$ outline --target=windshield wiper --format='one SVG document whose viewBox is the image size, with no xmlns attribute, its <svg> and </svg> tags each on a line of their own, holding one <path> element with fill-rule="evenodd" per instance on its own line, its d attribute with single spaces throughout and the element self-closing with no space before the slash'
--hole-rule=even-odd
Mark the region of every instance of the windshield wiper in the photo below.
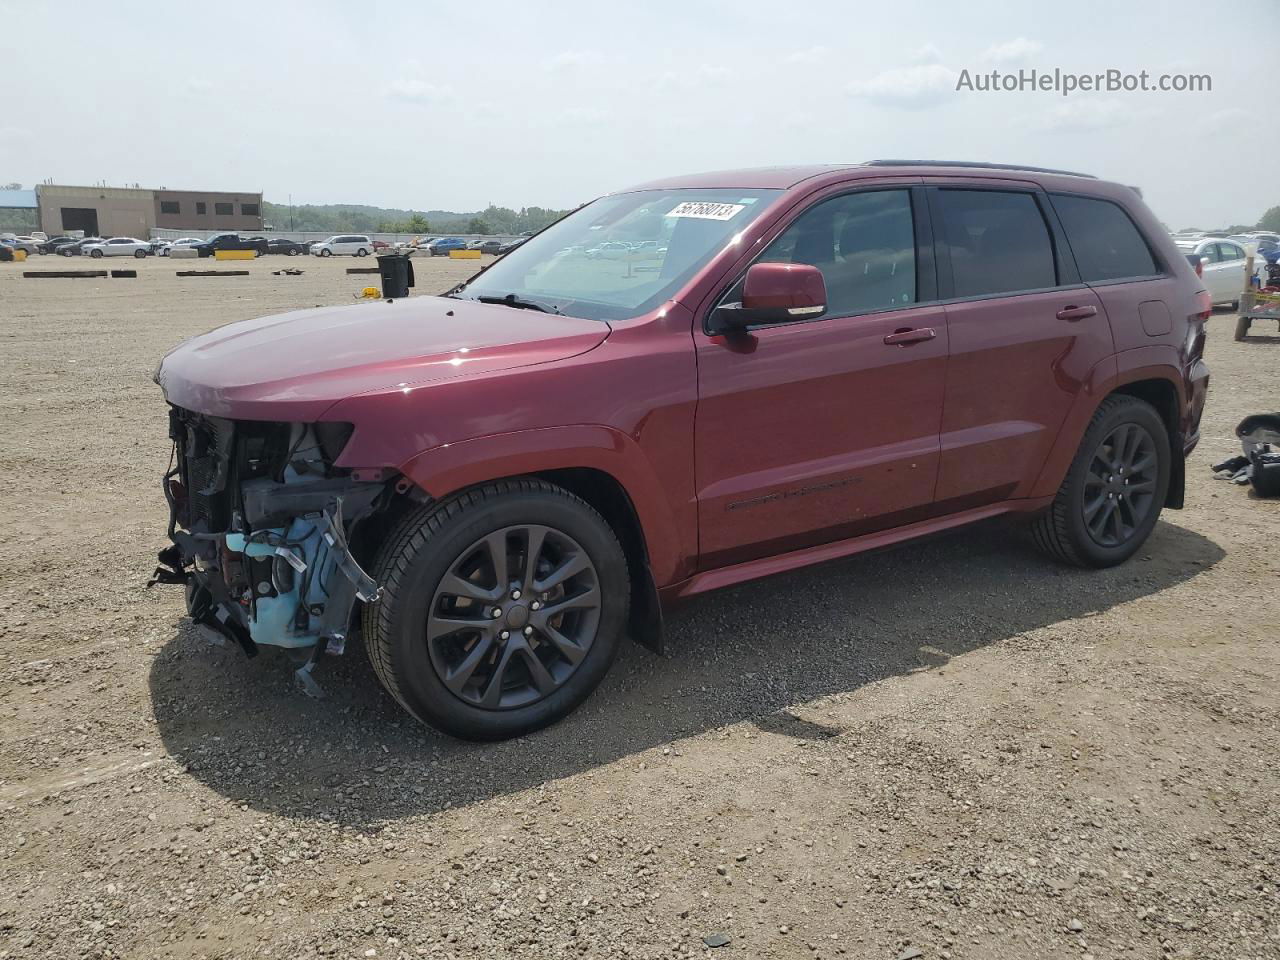
<svg viewBox="0 0 1280 960">
<path fill-rule="evenodd" d="M 519 298 L 512 292 L 504 296 L 489 296 L 481 295 L 474 298 L 481 303 L 502 305 L 518 309 L 530 309 L 539 311 L 560 314 L 559 310 L 553 306 L 549 308 L 536 302 Z"/>
</svg>

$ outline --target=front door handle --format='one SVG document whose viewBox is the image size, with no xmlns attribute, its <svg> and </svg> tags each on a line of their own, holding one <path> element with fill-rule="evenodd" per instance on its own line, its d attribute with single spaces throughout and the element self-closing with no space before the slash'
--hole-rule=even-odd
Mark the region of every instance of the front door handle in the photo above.
<svg viewBox="0 0 1280 960">
<path fill-rule="evenodd" d="M 1098 313 L 1096 307 L 1091 305 L 1078 306 L 1070 305 L 1058 311 L 1056 315 L 1057 319 L 1072 322 L 1094 316 Z"/>
<path fill-rule="evenodd" d="M 904 328 L 885 336 L 883 342 L 888 345 L 905 345 L 934 339 L 937 335 L 933 328 Z"/>
</svg>

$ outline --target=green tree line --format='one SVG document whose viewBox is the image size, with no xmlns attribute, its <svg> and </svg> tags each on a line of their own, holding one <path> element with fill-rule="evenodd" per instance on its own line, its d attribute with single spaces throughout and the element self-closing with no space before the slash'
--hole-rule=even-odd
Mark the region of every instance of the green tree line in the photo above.
<svg viewBox="0 0 1280 960">
<path fill-rule="evenodd" d="M 526 207 L 519 210 L 491 205 L 481 212 L 461 213 L 439 210 L 419 211 L 358 205 L 288 205 L 264 201 L 263 218 L 277 230 L 323 232 L 450 233 L 516 235 L 541 229 L 563 215 L 566 211 L 537 207 Z"/>
</svg>

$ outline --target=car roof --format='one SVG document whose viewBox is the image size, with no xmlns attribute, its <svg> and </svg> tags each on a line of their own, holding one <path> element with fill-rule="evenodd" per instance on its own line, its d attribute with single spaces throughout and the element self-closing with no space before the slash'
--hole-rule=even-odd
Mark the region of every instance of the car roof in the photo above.
<svg viewBox="0 0 1280 960">
<path fill-rule="evenodd" d="M 1066 178 L 1103 183 L 1090 174 L 1041 167 L 976 161 L 924 160 L 873 160 L 859 163 L 783 166 L 724 170 L 665 178 L 638 185 L 619 192 L 630 192 L 638 190 L 696 188 L 788 189 L 808 180 L 819 178 L 841 179 L 855 173 L 871 178 L 899 176 L 976 176 L 985 177 L 1020 174 L 1040 180 L 1046 176 L 1053 179 Z"/>
</svg>

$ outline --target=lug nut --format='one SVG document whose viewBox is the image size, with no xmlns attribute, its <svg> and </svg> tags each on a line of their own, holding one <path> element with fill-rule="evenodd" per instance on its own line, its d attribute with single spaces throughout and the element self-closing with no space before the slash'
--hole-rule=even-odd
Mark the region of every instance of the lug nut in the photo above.
<svg viewBox="0 0 1280 960">
<path fill-rule="evenodd" d="M 492 611 L 492 618 L 497 619 L 501 617 L 503 612 L 500 607 L 495 607 Z"/>
<path fill-rule="evenodd" d="M 533 635 L 534 631 L 532 626 L 526 626 L 524 629 L 524 636 L 528 637 Z"/>
<path fill-rule="evenodd" d="M 514 589 L 511 594 L 513 600 L 519 600 L 521 597 L 521 591 L 518 589 Z"/>
<path fill-rule="evenodd" d="M 533 601 L 530 606 L 531 609 L 535 611 L 540 609 L 542 605 L 539 601 Z"/>
<path fill-rule="evenodd" d="M 504 630 L 499 634 L 499 638 L 504 641 L 509 639 L 510 635 L 509 631 Z"/>
</svg>

